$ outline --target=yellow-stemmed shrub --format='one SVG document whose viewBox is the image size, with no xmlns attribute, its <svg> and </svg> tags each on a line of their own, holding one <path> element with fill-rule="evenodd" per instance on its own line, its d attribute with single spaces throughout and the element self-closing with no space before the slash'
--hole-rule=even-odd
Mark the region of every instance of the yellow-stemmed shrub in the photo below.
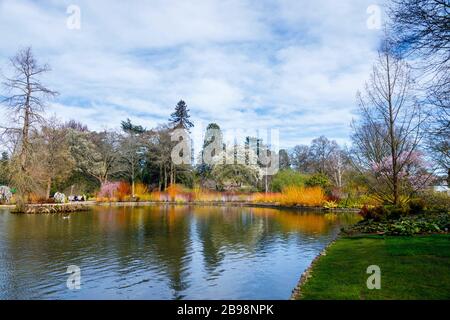
<svg viewBox="0 0 450 320">
<path fill-rule="evenodd" d="M 135 196 L 140 197 L 148 194 L 149 192 L 147 186 L 146 186 L 142 183 L 136 183 L 135 186 Z"/>
<path fill-rule="evenodd" d="M 277 203 L 281 201 L 282 194 L 280 193 L 256 193 L 252 195 L 252 200 L 253 202 L 262 203 Z"/>
<path fill-rule="evenodd" d="M 293 186 L 285 187 L 281 193 L 258 193 L 253 195 L 252 200 L 253 202 L 266 203 L 274 203 L 282 205 L 291 206 L 297 205 L 300 206 L 322 206 L 326 200 L 325 192 L 319 187 L 307 187 Z"/>
<path fill-rule="evenodd" d="M 280 203 L 284 205 L 289 205 L 312 206 L 322 206 L 326 198 L 324 191 L 319 187 L 309 187 L 311 188 L 294 186 L 289 186 L 283 189 Z"/>
</svg>

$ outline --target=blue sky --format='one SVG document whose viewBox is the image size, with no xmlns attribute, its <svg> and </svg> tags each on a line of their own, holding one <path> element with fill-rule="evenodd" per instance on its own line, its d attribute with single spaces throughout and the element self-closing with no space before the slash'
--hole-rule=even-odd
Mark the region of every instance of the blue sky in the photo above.
<svg viewBox="0 0 450 320">
<path fill-rule="evenodd" d="M 178 100 L 183 99 L 188 103 L 196 129 L 193 133 L 198 139 L 209 122 L 217 122 L 223 129 L 254 130 L 278 129 L 280 133 L 280 147 L 288 147 L 307 142 L 323 134 L 342 143 L 348 142 L 351 121 L 354 116 L 356 90 L 362 88 L 369 74 L 376 52 L 381 30 L 367 28 L 368 7 L 379 2 L 371 0 L 334 1 L 330 0 L 309 1 L 291 0 L 213 0 L 173 1 L 161 0 L 139 1 L 42 1 L 0 0 L 0 67 L 7 74 L 6 61 L 21 47 L 31 45 L 39 61 L 51 64 L 52 71 L 45 80 L 49 87 L 58 91 L 61 96 L 49 103 L 48 115 L 54 114 L 63 120 L 76 119 L 96 130 L 118 128 L 121 120 L 128 118 L 148 128 L 165 123 Z M 81 13 L 80 30 L 67 28 L 67 7 L 72 4 L 78 6 Z"/>
</svg>

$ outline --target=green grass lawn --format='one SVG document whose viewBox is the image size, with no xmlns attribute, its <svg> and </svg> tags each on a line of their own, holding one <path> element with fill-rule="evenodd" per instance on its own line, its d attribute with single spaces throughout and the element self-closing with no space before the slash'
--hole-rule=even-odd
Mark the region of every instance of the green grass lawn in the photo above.
<svg viewBox="0 0 450 320">
<path fill-rule="evenodd" d="M 450 299 L 450 235 L 430 235 L 426 236 L 400 237 L 396 236 L 377 236 L 345 237 L 338 240 L 327 250 L 327 254 L 321 257 L 312 269 L 312 276 L 301 288 L 301 299 Z M 369 290 L 366 285 L 367 278 L 371 275 L 366 273 L 368 265 L 378 265 L 381 270 L 381 289 L 375 289 Z"/>
</svg>

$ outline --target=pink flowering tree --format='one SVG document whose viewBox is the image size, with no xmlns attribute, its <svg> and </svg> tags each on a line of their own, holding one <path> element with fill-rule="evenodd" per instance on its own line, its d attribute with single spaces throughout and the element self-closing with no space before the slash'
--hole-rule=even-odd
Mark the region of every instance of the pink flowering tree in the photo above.
<svg viewBox="0 0 450 320">
<path fill-rule="evenodd" d="M 381 180 L 385 177 L 391 177 L 393 174 L 393 170 L 397 170 L 397 174 L 403 194 L 409 194 L 425 188 L 433 182 L 432 174 L 428 171 L 429 165 L 425 160 L 423 154 L 419 151 L 414 151 L 401 153 L 397 159 L 396 168 L 392 163 L 392 157 L 386 156 L 381 161 L 372 163 L 372 169 L 377 179 Z"/>
<path fill-rule="evenodd" d="M 104 198 L 113 198 L 118 190 L 120 183 L 121 182 L 104 182 L 106 183 L 102 183 L 98 196 Z"/>
</svg>

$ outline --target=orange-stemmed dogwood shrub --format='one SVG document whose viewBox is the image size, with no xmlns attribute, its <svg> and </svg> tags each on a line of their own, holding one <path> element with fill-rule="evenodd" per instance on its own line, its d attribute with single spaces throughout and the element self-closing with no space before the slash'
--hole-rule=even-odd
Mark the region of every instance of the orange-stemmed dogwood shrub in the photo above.
<svg viewBox="0 0 450 320">
<path fill-rule="evenodd" d="M 130 198 L 131 192 L 131 187 L 129 183 L 127 182 L 123 182 L 123 181 L 118 184 L 118 187 L 115 194 L 119 201 L 124 201 Z"/>
<path fill-rule="evenodd" d="M 166 191 L 169 197 L 170 201 L 175 201 L 178 195 L 181 195 L 183 191 L 183 189 L 180 185 L 176 184 L 172 184 L 168 187 L 167 187 Z"/>
</svg>

